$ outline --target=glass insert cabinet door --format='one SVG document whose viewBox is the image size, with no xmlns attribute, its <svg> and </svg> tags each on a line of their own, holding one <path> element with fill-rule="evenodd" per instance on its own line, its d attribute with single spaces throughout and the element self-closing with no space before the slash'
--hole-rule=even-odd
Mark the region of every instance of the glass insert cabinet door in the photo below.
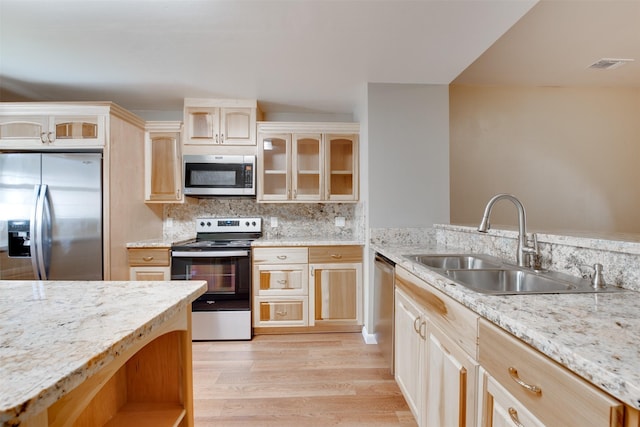
<svg viewBox="0 0 640 427">
<path fill-rule="evenodd" d="M 291 187 L 289 177 L 289 172 L 291 168 L 291 134 L 263 134 L 260 138 L 261 149 L 259 151 L 261 155 L 260 162 L 261 162 L 262 178 L 261 198 L 264 200 L 288 200 L 291 196 Z"/>
<path fill-rule="evenodd" d="M 357 135 L 338 135 L 326 134 L 325 139 L 327 160 L 326 162 L 327 168 L 326 172 L 327 176 L 327 200 L 357 200 L 358 196 L 358 173 L 357 169 L 358 149 L 358 139 Z"/>
<path fill-rule="evenodd" d="M 322 154 L 322 134 L 293 134 L 293 160 L 292 164 L 293 174 L 293 191 L 292 198 L 296 200 L 306 200 L 313 201 L 321 199 L 322 191 L 322 167 L 323 163 Z"/>
</svg>

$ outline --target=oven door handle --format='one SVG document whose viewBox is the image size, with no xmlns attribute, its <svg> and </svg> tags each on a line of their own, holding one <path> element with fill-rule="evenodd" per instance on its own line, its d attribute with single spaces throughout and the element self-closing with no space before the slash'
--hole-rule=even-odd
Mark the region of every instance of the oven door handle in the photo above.
<svg viewBox="0 0 640 427">
<path fill-rule="evenodd" d="M 233 250 L 231 251 L 172 251 L 172 257 L 179 258 L 210 258 L 233 257 L 248 257 L 251 251 L 245 250 Z"/>
</svg>

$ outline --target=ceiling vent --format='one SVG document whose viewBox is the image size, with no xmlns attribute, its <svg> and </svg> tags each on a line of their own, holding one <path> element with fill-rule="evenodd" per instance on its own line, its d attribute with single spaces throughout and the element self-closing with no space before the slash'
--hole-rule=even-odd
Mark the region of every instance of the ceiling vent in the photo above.
<svg viewBox="0 0 640 427">
<path fill-rule="evenodd" d="M 627 63 L 635 61 L 632 59 L 622 59 L 606 58 L 602 58 L 589 66 L 590 69 L 595 69 L 608 70 L 617 68 Z"/>
</svg>

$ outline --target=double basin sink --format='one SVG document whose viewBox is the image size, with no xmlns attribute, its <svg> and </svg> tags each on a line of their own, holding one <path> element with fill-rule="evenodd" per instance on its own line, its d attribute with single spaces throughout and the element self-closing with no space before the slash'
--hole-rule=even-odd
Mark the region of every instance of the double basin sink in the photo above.
<svg viewBox="0 0 640 427">
<path fill-rule="evenodd" d="M 566 293 L 589 293 L 612 292 L 621 290 L 620 288 L 609 286 L 602 288 L 595 289 L 589 280 L 551 271 L 537 271 L 512 265 L 492 256 L 481 254 L 421 254 L 405 256 L 411 260 L 447 276 L 457 283 L 477 292 L 496 295 L 533 294 Z"/>
</svg>

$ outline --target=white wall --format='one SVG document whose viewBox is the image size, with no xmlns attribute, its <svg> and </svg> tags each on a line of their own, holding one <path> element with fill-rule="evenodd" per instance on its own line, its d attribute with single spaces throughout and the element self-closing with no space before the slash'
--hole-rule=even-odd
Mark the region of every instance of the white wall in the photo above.
<svg viewBox="0 0 640 427">
<path fill-rule="evenodd" d="M 369 224 L 370 228 L 405 227 L 422 227 L 449 222 L 449 93 L 447 85 L 391 84 L 378 84 L 370 83 L 368 87 L 368 175 L 369 198 L 368 202 Z"/>
</svg>

